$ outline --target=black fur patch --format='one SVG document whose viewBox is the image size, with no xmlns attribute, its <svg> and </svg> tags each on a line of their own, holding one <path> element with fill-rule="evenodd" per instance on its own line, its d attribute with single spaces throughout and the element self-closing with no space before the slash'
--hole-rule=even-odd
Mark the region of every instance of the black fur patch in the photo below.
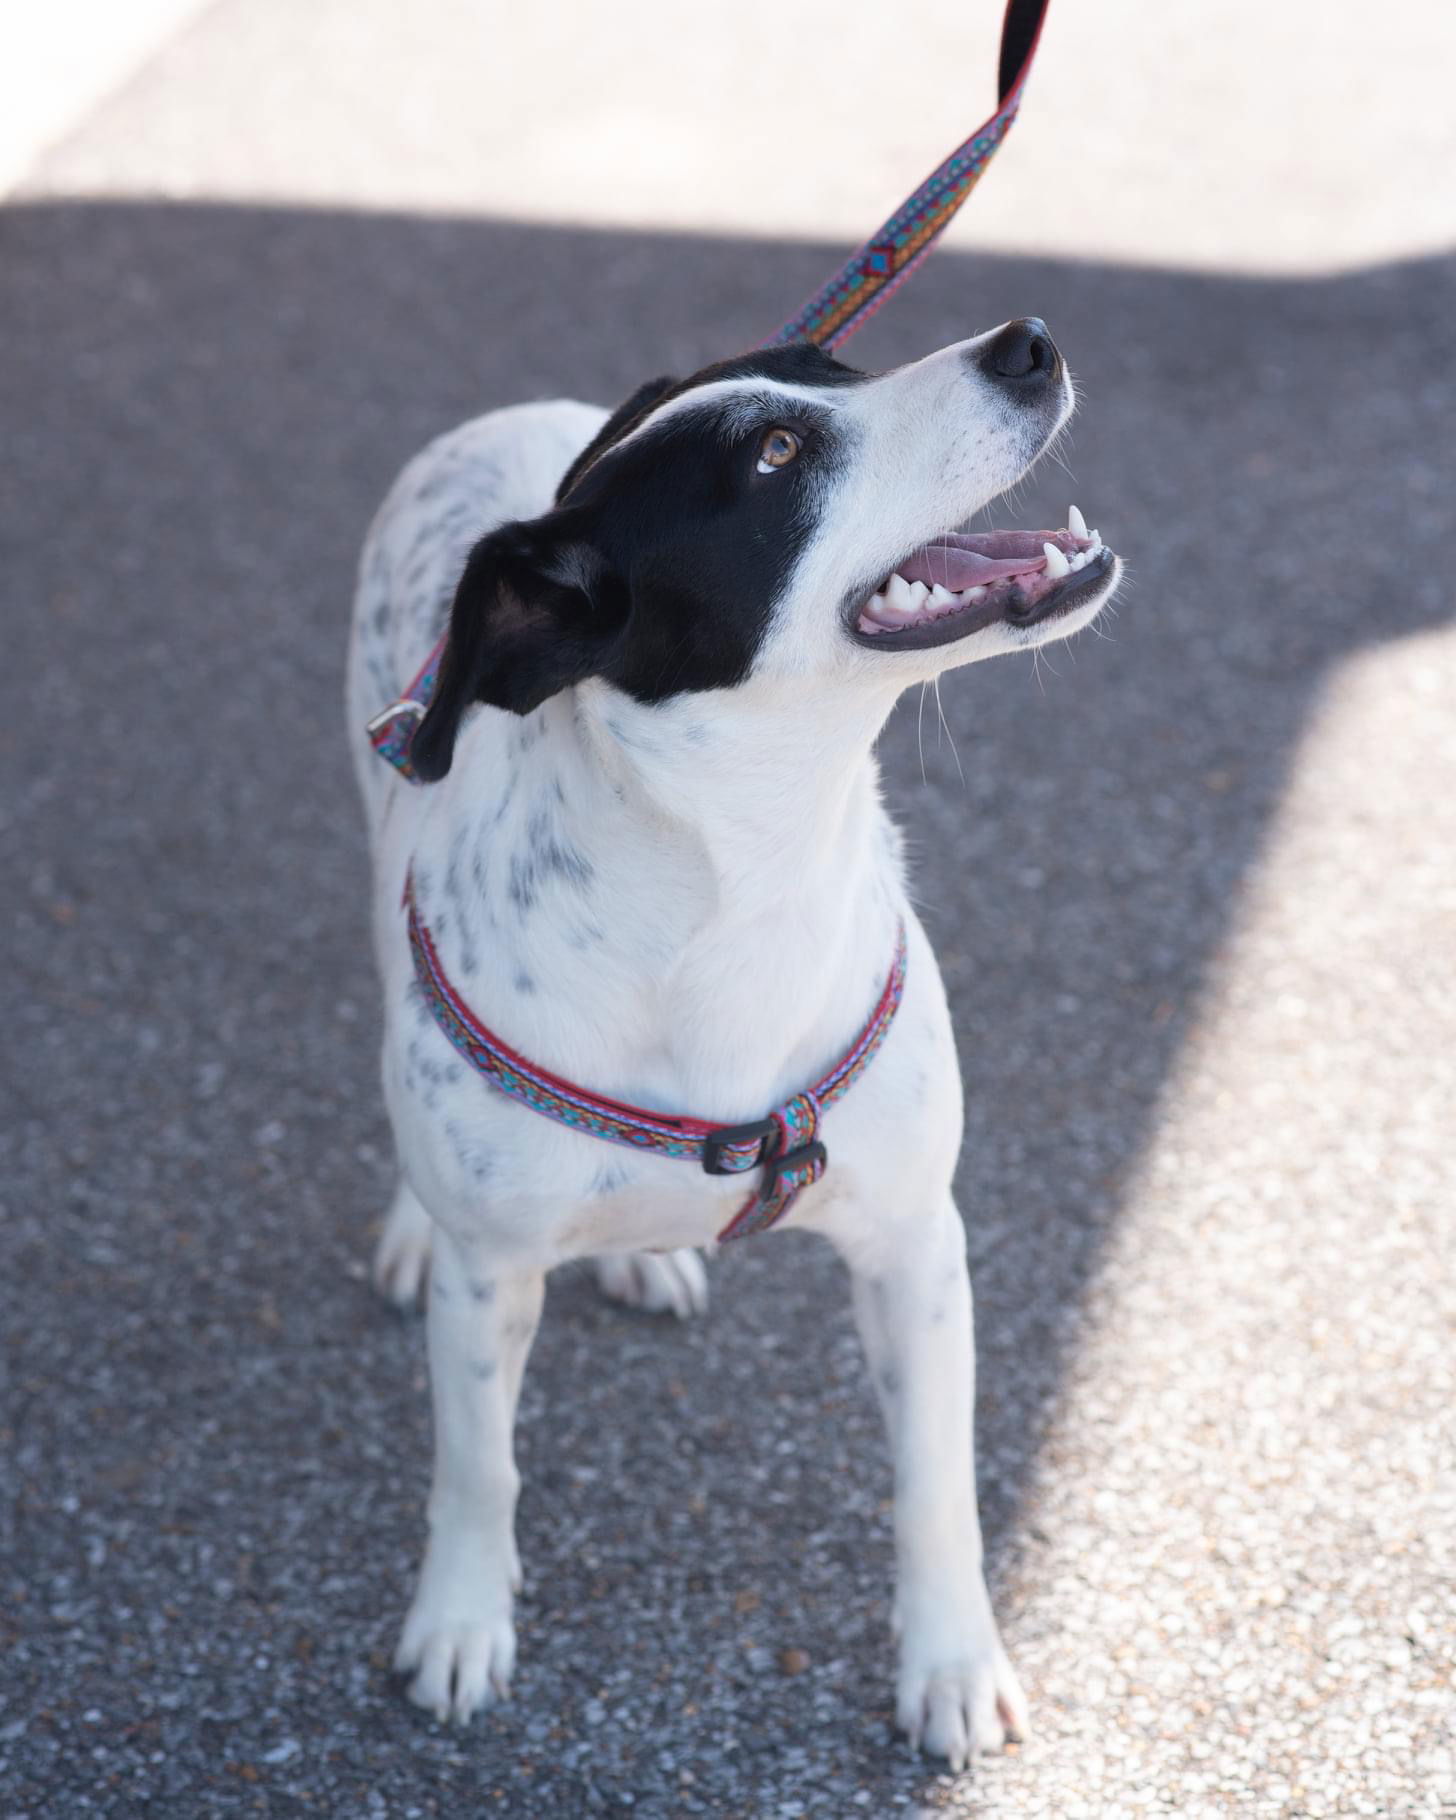
<svg viewBox="0 0 1456 1820">
<path fill-rule="evenodd" d="M 566 686 L 600 675 L 643 703 L 685 692 L 732 687 L 747 676 L 773 610 L 816 523 L 822 484 L 843 459 L 845 431 L 827 407 L 775 394 L 774 380 L 820 390 L 857 384 L 866 376 L 802 343 L 748 354 L 710 367 L 687 381 L 653 380 L 622 405 L 563 478 L 556 507 L 537 520 L 501 526 L 475 546 L 457 591 L 435 699 L 415 738 L 412 757 L 418 775 L 431 782 L 449 770 L 456 732 L 467 706 L 477 701 L 524 715 Z M 780 425 L 793 430 L 801 444 L 798 458 L 779 470 L 757 473 L 758 450 L 765 432 Z M 761 397 L 750 388 L 694 407 L 687 395 L 715 381 L 758 378 L 766 381 Z M 687 401 L 659 424 L 624 442 L 649 412 L 677 397 Z"/>
</svg>

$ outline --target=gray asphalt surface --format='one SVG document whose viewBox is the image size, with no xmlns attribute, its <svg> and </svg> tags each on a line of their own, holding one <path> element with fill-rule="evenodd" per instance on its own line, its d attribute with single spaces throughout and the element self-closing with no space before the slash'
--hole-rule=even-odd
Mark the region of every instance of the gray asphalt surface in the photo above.
<svg viewBox="0 0 1456 1820">
<path fill-rule="evenodd" d="M 341 730 L 342 657 L 353 561 L 366 519 L 399 463 L 430 434 L 491 403 L 565 392 L 613 403 L 647 373 L 693 366 L 749 342 L 824 275 L 823 248 L 333 211 L 36 199 L 0 217 L 0 572 L 6 644 L 0 880 L 7 974 L 0 1185 L 4 1400 L 0 1413 L 0 1811 L 8 1815 L 850 1815 L 864 1813 L 1431 1815 L 1455 1812 L 1451 1200 L 1456 648 L 1448 583 L 1456 387 L 1456 261 L 1438 258 L 1321 282 L 1240 281 L 1064 262 L 940 256 L 850 352 L 885 365 L 1028 309 L 1047 316 L 1084 384 L 1072 493 L 1134 569 L 1109 641 L 949 680 L 943 702 L 963 775 L 930 705 L 898 714 L 883 750 L 953 999 L 970 1099 L 962 1182 L 978 1295 L 982 1503 L 1005 1631 L 1041 1724 L 1037 1741 L 962 1778 L 938 1777 L 891 1734 L 888 1470 L 836 1266 L 794 1235 L 722 1259 L 707 1321 L 684 1327 L 616 1311 L 578 1274 L 555 1281 L 522 1400 L 522 1660 L 513 1703 L 458 1734 L 408 1708 L 386 1667 L 419 1543 L 429 1448 L 422 1333 L 370 1299 L 363 1264 L 387 1181 L 361 835 Z M 1050 468 L 1017 508 L 1023 522 L 1061 522 L 1071 482 Z"/>
</svg>

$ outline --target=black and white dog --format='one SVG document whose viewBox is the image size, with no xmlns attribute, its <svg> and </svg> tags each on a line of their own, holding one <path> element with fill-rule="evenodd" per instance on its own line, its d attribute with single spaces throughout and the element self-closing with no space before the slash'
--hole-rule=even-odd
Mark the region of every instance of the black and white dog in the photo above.
<svg viewBox="0 0 1456 1820">
<path fill-rule="evenodd" d="M 1067 530 L 959 535 L 953 529 L 1023 476 L 1072 413 L 1072 386 L 1043 323 L 1024 318 L 884 375 L 860 373 L 805 345 L 766 350 L 642 388 L 614 414 L 567 401 L 501 409 L 440 438 L 405 467 L 363 548 L 349 668 L 349 718 L 374 855 L 377 946 L 387 1010 L 382 1074 L 401 1170 L 374 1267 L 384 1294 L 409 1304 L 426 1283 L 437 1450 L 424 1563 L 397 1652 L 418 1704 L 463 1721 L 507 1687 L 515 1656 L 514 1410 L 550 1267 L 589 1255 L 609 1296 L 686 1316 L 706 1305 L 702 1250 L 743 1202 L 745 1184 L 550 1122 L 491 1088 L 453 1049 L 418 988 L 400 900 L 407 875 L 448 977 L 472 1011 L 518 1052 L 595 1094 L 730 1123 L 761 1119 L 840 1058 L 884 987 L 901 920 L 909 931 L 905 998 L 881 1050 L 822 1128 L 831 1164 L 788 1217 L 838 1247 L 851 1271 L 855 1312 L 889 1430 L 895 1471 L 899 1725 L 955 1765 L 1027 1727 L 1025 1699 L 1001 1645 L 983 1579 L 972 1448 L 973 1337 L 964 1230 L 950 1191 L 962 1130 L 960 1081 L 947 1004 L 933 955 L 906 893 L 897 834 L 880 800 L 873 744 L 899 693 L 952 667 L 1061 638 L 1089 624 L 1115 589 L 1121 564 L 1073 509 Z M 362 729 L 420 664 L 450 615 L 438 694 L 415 739 L 416 787 L 378 760 Z"/>
</svg>

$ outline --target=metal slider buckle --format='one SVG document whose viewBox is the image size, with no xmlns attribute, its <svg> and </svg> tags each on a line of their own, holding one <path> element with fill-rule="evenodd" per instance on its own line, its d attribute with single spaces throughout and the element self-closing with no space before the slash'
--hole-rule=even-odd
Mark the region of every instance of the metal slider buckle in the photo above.
<svg viewBox="0 0 1456 1820">
<path fill-rule="evenodd" d="M 426 705 L 412 698 L 402 698 L 379 712 L 366 723 L 366 733 L 371 739 L 386 728 L 395 720 L 411 713 L 418 719 L 422 719 L 427 711 Z"/>
</svg>

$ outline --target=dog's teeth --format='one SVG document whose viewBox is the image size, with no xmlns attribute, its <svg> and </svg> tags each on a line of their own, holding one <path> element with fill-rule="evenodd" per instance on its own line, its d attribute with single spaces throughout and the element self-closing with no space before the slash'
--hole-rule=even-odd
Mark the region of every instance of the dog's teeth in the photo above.
<svg viewBox="0 0 1456 1820">
<path fill-rule="evenodd" d="M 988 590 L 986 585 L 978 585 L 966 591 L 962 598 L 969 604 L 975 604 L 985 599 Z"/>
<path fill-rule="evenodd" d="M 1067 559 L 1053 542 L 1045 542 L 1043 548 L 1047 575 L 1053 579 L 1061 579 L 1070 573 L 1070 566 Z"/>
<path fill-rule="evenodd" d="M 1085 519 L 1077 506 L 1073 504 L 1069 510 L 1067 520 L 1067 527 L 1078 539 L 1085 539 L 1088 534 Z"/>
<path fill-rule="evenodd" d="M 1079 551 L 1071 556 L 1068 560 L 1071 571 L 1075 572 L 1083 568 L 1089 559 L 1091 552 Z"/>
<path fill-rule="evenodd" d="M 1102 542 L 1100 531 L 1094 528 L 1089 534 L 1092 546 L 1091 554 L 1094 554 L 1102 548 Z"/>
<path fill-rule="evenodd" d="M 960 604 L 957 596 L 940 584 L 935 584 L 932 588 L 930 594 L 930 606 L 935 609 L 954 609 Z"/>
<path fill-rule="evenodd" d="M 902 576 L 895 572 L 891 577 L 884 591 L 884 596 L 889 605 L 894 609 L 902 612 L 912 610 L 912 596 L 910 586 Z"/>
<path fill-rule="evenodd" d="M 909 584 L 909 595 L 912 608 L 918 611 L 929 601 L 931 590 L 921 582 L 917 581 Z"/>
</svg>

